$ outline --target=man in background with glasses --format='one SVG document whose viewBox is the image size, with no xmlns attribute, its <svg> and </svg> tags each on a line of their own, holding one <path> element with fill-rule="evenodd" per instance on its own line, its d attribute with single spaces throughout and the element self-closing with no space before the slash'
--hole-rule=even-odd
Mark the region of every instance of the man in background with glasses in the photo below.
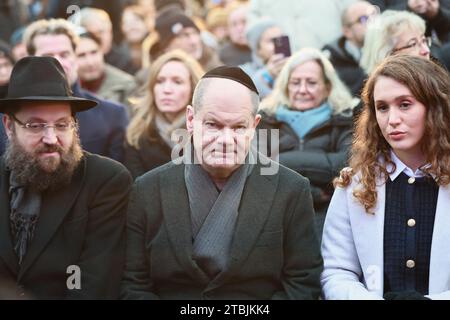
<svg viewBox="0 0 450 320">
<path fill-rule="evenodd" d="M 361 54 L 361 49 L 364 44 L 364 38 L 368 21 L 377 13 L 377 8 L 366 1 L 358 1 L 349 5 L 344 11 L 342 15 L 342 28 L 343 36 L 331 43 L 326 45 L 323 49 L 329 56 L 331 62 L 335 68 L 339 76 L 355 96 L 359 96 L 366 75 L 359 65 Z"/>
<path fill-rule="evenodd" d="M 72 96 L 64 70 L 57 60 L 51 57 L 27 57 L 18 61 L 13 70 L 6 97 L 0 100 L 0 113 L 4 113 L 3 124 L 9 141 L 4 155 L 0 160 L 0 298 L 83 299 L 117 298 L 124 260 L 124 238 L 125 216 L 131 179 L 127 170 L 116 161 L 82 151 L 75 114 L 95 107 L 97 102 Z"/>
</svg>

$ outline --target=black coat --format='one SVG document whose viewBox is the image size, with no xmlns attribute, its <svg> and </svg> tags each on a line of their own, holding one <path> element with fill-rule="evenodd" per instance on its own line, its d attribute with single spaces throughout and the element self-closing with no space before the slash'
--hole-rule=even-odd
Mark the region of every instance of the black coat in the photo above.
<svg viewBox="0 0 450 320">
<path fill-rule="evenodd" d="M 81 142 L 83 149 L 89 152 L 101 155 L 115 160 L 121 162 L 123 161 L 124 152 L 123 148 L 125 137 L 125 132 L 129 121 L 126 107 L 117 103 L 100 98 L 85 90 L 81 89 L 78 82 L 72 88 L 74 96 L 94 100 L 98 102 L 97 106 L 93 108 L 76 114 L 79 125 L 79 133 Z"/>
<path fill-rule="evenodd" d="M 161 137 L 157 136 L 154 140 L 150 141 L 150 140 L 142 137 L 139 141 L 139 149 L 129 145 L 127 142 L 125 145 L 125 157 L 124 164 L 128 169 L 134 178 L 140 176 L 149 171 L 170 161 L 171 161 L 171 149 L 164 141 Z"/>
<path fill-rule="evenodd" d="M 128 172 L 121 164 L 106 158 L 86 153 L 70 184 L 53 192 L 43 193 L 41 211 L 32 242 L 21 266 L 13 249 L 10 227 L 9 172 L 5 166 L 3 158 L 0 159 L 0 298 L 77 299 L 114 299 L 118 297 L 120 280 L 122 276 L 125 251 L 125 225 L 128 197 L 132 180 Z M 77 265 L 81 271 L 81 289 L 68 290 L 66 282 L 71 274 L 65 273 L 70 265 Z"/>
<path fill-rule="evenodd" d="M 342 37 L 337 40 L 325 46 L 323 49 L 329 52 L 330 56 L 329 57 L 330 61 L 333 65 L 337 72 L 339 77 L 347 86 L 351 92 L 355 96 L 360 96 L 361 90 L 363 86 L 364 81 L 367 77 L 363 69 L 359 66 L 359 62 L 354 59 L 345 49 L 345 39 L 346 38 Z"/>
<path fill-rule="evenodd" d="M 333 115 L 330 120 L 313 129 L 301 140 L 291 127 L 285 123 L 277 121 L 275 117 L 262 113 L 262 119 L 257 129 L 279 129 L 279 162 L 309 179 L 311 184 L 313 198 L 316 211 L 322 211 L 327 207 L 333 191 L 332 180 L 339 175 L 340 170 L 346 165 L 350 146 L 352 139 L 352 133 L 353 123 L 352 112 L 349 110 L 344 113 L 337 115 Z"/>
<path fill-rule="evenodd" d="M 189 200 L 184 179 L 184 165 L 176 165 L 169 163 L 141 176 L 136 180 L 130 200 L 127 227 L 127 259 L 122 288 L 122 298 L 131 299 L 317 299 L 320 292 L 320 275 L 323 269 L 323 264 L 313 222 L 313 211 L 308 180 L 280 165 L 277 175 L 261 175 L 261 165 L 255 165 L 244 187 L 234 234 L 230 251 L 230 262 L 227 268 L 220 273 L 212 280 L 198 266 L 192 258 L 193 250 Z"/>
</svg>

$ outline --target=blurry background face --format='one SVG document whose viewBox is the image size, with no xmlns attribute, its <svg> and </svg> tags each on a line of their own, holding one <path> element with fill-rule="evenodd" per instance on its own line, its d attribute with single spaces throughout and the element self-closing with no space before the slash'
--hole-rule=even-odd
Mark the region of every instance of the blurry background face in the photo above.
<svg viewBox="0 0 450 320">
<path fill-rule="evenodd" d="M 65 72 L 69 82 L 71 86 L 75 83 L 78 77 L 78 68 L 76 55 L 73 48 L 70 40 L 68 36 L 61 34 L 59 35 L 38 35 L 33 39 L 36 50 L 35 55 L 38 56 L 50 56 L 56 58 L 62 66 Z"/>
<path fill-rule="evenodd" d="M 190 102 L 191 98 L 192 90 L 190 75 L 189 71 L 183 63 L 179 61 L 169 61 L 163 66 L 158 74 L 153 91 L 155 101 L 158 111 L 165 116 L 167 120 L 172 121 L 176 119 L 180 114 L 184 114 L 186 107 Z"/>
<path fill-rule="evenodd" d="M 259 116 L 254 116 L 252 101 L 249 89 L 239 83 L 225 79 L 213 79 L 208 87 L 203 99 L 201 108 L 191 118 L 188 110 L 188 129 L 194 134 L 194 146 L 197 158 L 202 160 L 202 166 L 208 172 L 216 177 L 226 178 L 245 161 L 245 158 L 248 153 L 255 130 L 255 128 L 259 121 Z"/>
<path fill-rule="evenodd" d="M 167 52 L 176 49 L 180 49 L 191 55 L 194 59 L 199 60 L 203 53 L 202 42 L 200 34 L 196 29 L 191 27 L 187 27 L 182 29 L 177 35 L 176 37 L 171 40 L 165 51 Z"/>
<path fill-rule="evenodd" d="M 269 28 L 263 32 L 260 38 L 259 43 L 257 55 L 261 58 L 265 64 L 273 54 L 274 56 L 274 45 L 273 38 L 280 37 L 278 36 L 284 35 L 279 27 L 274 26 L 274 27 Z"/>
<path fill-rule="evenodd" d="M 112 27 L 109 21 L 104 20 L 101 19 L 97 20 L 88 21 L 90 22 L 85 25 L 86 30 L 98 37 L 101 41 L 101 49 L 103 54 L 107 54 L 111 50 L 113 38 Z"/>
<path fill-rule="evenodd" d="M 427 11 L 429 6 L 428 2 L 430 1 L 428 0 L 408 0 L 408 6 L 415 12 L 419 14 L 425 14 Z"/>
<path fill-rule="evenodd" d="M 122 21 L 122 31 L 127 42 L 132 43 L 138 43 L 142 42 L 144 38 L 145 38 L 149 31 L 147 26 L 144 20 L 133 12 L 129 10 L 125 10 L 123 14 Z"/>
<path fill-rule="evenodd" d="M 321 65 L 317 61 L 311 60 L 299 65 L 292 70 L 288 84 L 288 95 L 291 108 L 302 111 L 319 107 L 328 97 L 330 90 L 325 82 Z"/>
<path fill-rule="evenodd" d="M 78 72 L 80 79 L 84 81 L 91 81 L 99 79 L 103 75 L 105 66 L 104 61 L 103 53 L 99 45 L 93 40 L 85 37 L 81 37 L 78 45 L 76 51 L 78 62 L 79 67 Z"/>
<path fill-rule="evenodd" d="M 397 41 L 394 50 L 396 54 L 401 54 L 412 55 L 422 57 L 426 59 L 430 59 L 430 49 L 427 43 L 427 39 L 424 34 L 420 30 L 414 29 L 407 29 L 399 34 L 396 38 Z"/>
<path fill-rule="evenodd" d="M 364 38 L 366 30 L 368 19 L 376 14 L 377 12 L 374 6 L 364 1 L 359 1 L 349 7 L 346 18 L 348 24 L 343 27 L 343 32 L 346 38 L 347 39 L 356 45 L 361 48 L 364 43 Z"/>
<path fill-rule="evenodd" d="M 5 85 L 9 83 L 9 81 L 11 74 L 13 66 L 10 60 L 4 57 L 0 56 L 0 85 Z"/>
<path fill-rule="evenodd" d="M 245 32 L 246 32 L 247 16 L 248 9 L 245 5 L 233 11 L 229 14 L 228 21 L 228 32 L 230 40 L 234 43 L 240 45 L 246 45 L 248 44 Z"/>
</svg>

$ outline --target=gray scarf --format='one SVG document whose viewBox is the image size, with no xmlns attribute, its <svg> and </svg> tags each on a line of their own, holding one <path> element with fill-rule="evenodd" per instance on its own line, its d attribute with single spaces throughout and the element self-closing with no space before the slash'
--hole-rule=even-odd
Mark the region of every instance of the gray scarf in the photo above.
<svg viewBox="0 0 450 320">
<path fill-rule="evenodd" d="M 10 215 L 11 233 L 12 231 L 14 250 L 19 258 L 19 266 L 23 261 L 23 259 L 33 238 L 36 224 L 39 217 L 41 206 L 41 194 L 17 183 L 15 177 L 14 172 L 11 172 L 10 179 L 10 186 L 9 190 L 10 198 L 10 204 L 11 210 Z"/>
<path fill-rule="evenodd" d="M 244 164 L 238 169 L 231 176 L 220 193 L 207 173 L 200 165 L 185 165 L 185 178 L 189 199 L 191 214 L 193 241 L 193 257 L 201 269 L 205 271 L 212 279 L 227 267 L 231 243 L 238 215 L 238 210 L 246 180 L 254 166 L 250 164 Z"/>
<path fill-rule="evenodd" d="M 181 114 L 172 122 L 167 121 L 160 113 L 157 113 L 155 117 L 155 124 L 159 135 L 170 148 L 173 148 L 180 141 L 172 141 L 171 136 L 174 131 L 181 128 L 185 128 L 186 122 L 186 118 L 184 113 Z"/>
</svg>

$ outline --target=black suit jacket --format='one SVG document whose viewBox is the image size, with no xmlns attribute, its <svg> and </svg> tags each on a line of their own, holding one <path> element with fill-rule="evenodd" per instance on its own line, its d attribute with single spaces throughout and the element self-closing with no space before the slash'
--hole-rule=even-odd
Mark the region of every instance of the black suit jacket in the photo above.
<svg viewBox="0 0 450 320">
<path fill-rule="evenodd" d="M 147 173 L 136 180 L 130 201 L 127 226 L 127 249 L 126 268 L 122 288 L 122 298 L 131 299 L 317 299 L 320 292 L 320 284 L 319 280 L 323 264 L 313 222 L 313 206 L 308 181 L 298 174 L 284 167 L 279 166 L 279 172 L 274 175 L 260 175 L 261 165 L 256 165 L 246 183 L 239 209 L 239 214 L 230 253 L 230 262 L 228 267 L 212 280 L 199 268 L 192 258 L 192 240 L 189 203 L 184 178 L 184 165 L 176 165 L 169 163 Z"/>
<path fill-rule="evenodd" d="M 79 131 L 80 139 L 83 149 L 89 152 L 97 154 L 122 162 L 123 160 L 125 132 L 129 121 L 125 106 L 100 98 L 81 88 L 78 82 L 72 86 L 74 96 L 93 100 L 98 102 L 97 106 L 93 108 L 76 114 L 79 125 Z"/>
<path fill-rule="evenodd" d="M 4 159 L 0 161 L 0 298 L 79 299 L 113 299 L 118 297 L 120 280 L 122 275 L 125 250 L 125 217 L 131 183 L 130 174 L 121 164 L 106 158 L 86 153 L 70 184 L 60 189 L 43 194 L 40 216 L 36 226 L 35 234 L 21 267 L 18 264 L 18 260 L 13 248 L 10 226 L 9 172 L 5 166 Z M 67 274 L 67 268 L 72 265 L 79 266 L 81 273 L 81 289 L 68 290 L 67 280 L 73 273 Z"/>
</svg>

